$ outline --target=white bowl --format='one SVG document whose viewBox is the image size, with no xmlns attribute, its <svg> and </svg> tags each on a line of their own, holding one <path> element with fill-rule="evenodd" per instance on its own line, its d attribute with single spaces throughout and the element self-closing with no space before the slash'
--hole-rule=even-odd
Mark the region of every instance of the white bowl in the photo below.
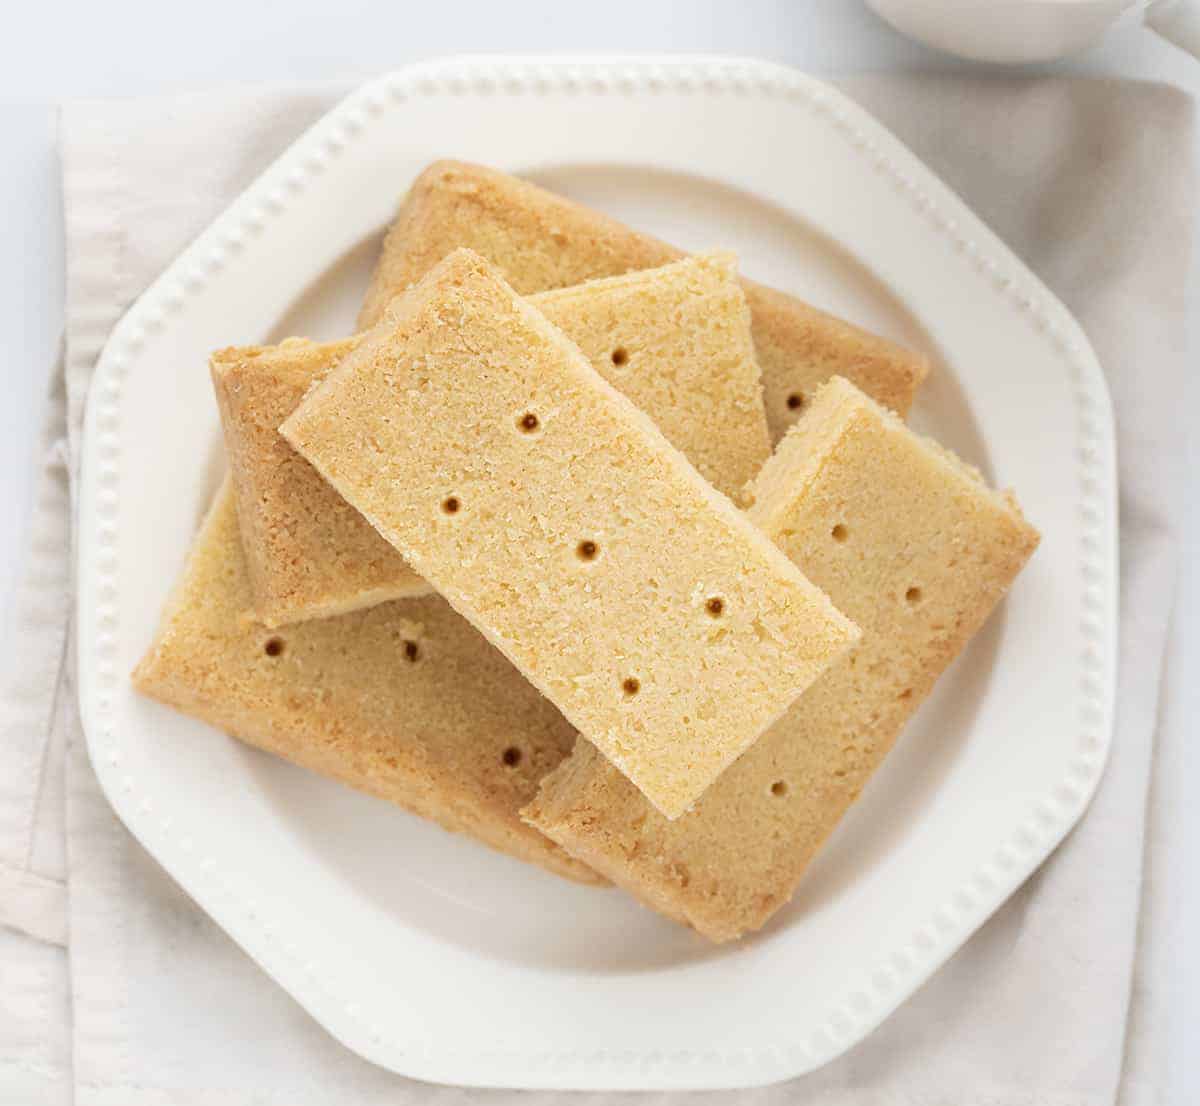
<svg viewBox="0 0 1200 1106">
<path fill-rule="evenodd" d="M 1012 64 L 1055 60 L 1096 43 L 1123 14 L 1144 8 L 1144 0 L 867 0 L 868 5 L 898 30 L 934 48 L 975 60 Z"/>
</svg>

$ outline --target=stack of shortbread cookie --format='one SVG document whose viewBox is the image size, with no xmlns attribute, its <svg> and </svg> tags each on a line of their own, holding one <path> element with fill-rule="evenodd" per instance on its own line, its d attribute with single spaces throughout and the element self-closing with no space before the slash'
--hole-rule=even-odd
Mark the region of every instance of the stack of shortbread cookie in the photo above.
<svg viewBox="0 0 1200 1106">
<path fill-rule="evenodd" d="M 926 360 L 786 295 L 739 278 L 730 255 L 689 256 L 602 215 L 492 169 L 442 161 L 417 178 L 390 230 L 354 336 L 327 344 L 302 340 L 215 352 L 211 366 L 231 471 L 208 514 L 153 644 L 133 676 L 140 690 L 239 737 L 570 879 L 620 885 L 654 909 L 720 942 L 759 928 L 789 898 L 807 866 L 938 678 L 1005 593 L 1039 540 L 1010 494 L 991 491 L 976 471 L 901 422 L 926 371 Z"/>
</svg>

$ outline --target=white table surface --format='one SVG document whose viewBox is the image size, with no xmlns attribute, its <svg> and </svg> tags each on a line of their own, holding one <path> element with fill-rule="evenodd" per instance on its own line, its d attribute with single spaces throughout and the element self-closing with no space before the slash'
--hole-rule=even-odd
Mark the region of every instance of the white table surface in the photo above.
<svg viewBox="0 0 1200 1106">
<path fill-rule="evenodd" d="M 555 50 L 698 51 L 751 54 L 784 61 L 817 73 L 957 67 L 961 64 L 904 41 L 853 0 L 606 0 L 602 3 L 463 0 L 444 5 L 312 0 L 210 0 L 202 5 L 163 4 L 160 0 L 111 0 L 103 4 L 43 0 L 21 7 L 20 23 L 9 22 L 0 45 L 0 118 L 5 150 L 0 175 L 0 335 L 4 335 L 0 427 L 0 607 L 7 614 L 27 532 L 33 447 L 45 384 L 62 325 L 63 261 L 54 104 L 66 98 L 136 96 L 228 83 L 370 75 L 419 59 L 445 53 Z M 1174 986 L 1168 1053 L 1172 1061 L 1170 1103 L 1200 1102 L 1200 1061 L 1193 1036 L 1200 1022 L 1200 863 L 1200 805 L 1189 801 L 1184 780 L 1200 780 L 1200 746 L 1190 746 L 1170 766 L 1168 786 L 1152 797 L 1183 830 L 1180 848 L 1154 879 L 1173 887 L 1172 962 Z M 1181 590 L 1165 706 L 1167 718 L 1183 726 L 1200 711 L 1200 443 L 1189 442 L 1191 482 L 1183 537 Z M 1140 28 L 1128 25 L 1086 56 L 1058 65 L 1059 70 L 1168 81 L 1200 97 L 1200 66 Z M 1200 383 L 1191 380 L 1178 416 L 1200 424 Z"/>
</svg>

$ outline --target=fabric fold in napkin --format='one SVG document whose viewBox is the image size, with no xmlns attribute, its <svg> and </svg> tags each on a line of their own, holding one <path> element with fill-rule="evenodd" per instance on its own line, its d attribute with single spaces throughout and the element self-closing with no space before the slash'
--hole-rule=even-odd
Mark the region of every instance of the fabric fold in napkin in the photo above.
<svg viewBox="0 0 1200 1106">
<path fill-rule="evenodd" d="M 1166 86 L 1064 79 L 985 80 L 895 76 L 842 83 L 951 185 L 1049 285 L 1081 320 L 1108 375 L 1118 419 L 1122 526 L 1121 664 L 1115 742 L 1109 769 L 1087 817 L 1052 858 L 920 992 L 857 1049 L 811 1076 L 759 1091 L 670 1096 L 672 1102 L 812 1103 L 828 1106 L 1106 1106 L 1116 1101 L 1124 1067 L 1125 1102 L 1158 1102 L 1152 1043 L 1136 1027 L 1156 1023 L 1153 1010 L 1129 1020 L 1130 994 L 1154 997 L 1154 979 L 1133 974 L 1152 959 L 1153 926 L 1138 930 L 1143 862 L 1168 842 L 1144 835 L 1166 632 L 1173 596 L 1182 432 L 1175 401 L 1182 388 L 1194 196 L 1191 100 Z M 51 391 L 27 580 L 14 608 L 0 698 L 0 1102 L 89 1106 L 289 1106 L 562 1101 L 563 1096 L 431 1088 L 377 1069 L 339 1046 L 233 945 L 129 836 L 99 792 L 79 725 L 70 637 L 70 503 L 77 485 L 82 416 L 93 366 L 109 331 L 139 293 L 283 148 L 347 90 L 326 86 L 237 90 L 163 100 L 69 105 L 61 119 L 68 272 L 66 351 Z M 198 366 L 163 366 L 163 372 L 206 371 Z M 232 334 L 230 344 L 263 337 Z"/>
</svg>

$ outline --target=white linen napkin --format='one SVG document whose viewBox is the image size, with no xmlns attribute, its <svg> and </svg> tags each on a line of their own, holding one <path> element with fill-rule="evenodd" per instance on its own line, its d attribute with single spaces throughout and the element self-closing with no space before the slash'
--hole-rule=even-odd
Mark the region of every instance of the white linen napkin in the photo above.
<svg viewBox="0 0 1200 1106">
<path fill-rule="evenodd" d="M 1160 1102 L 1151 1006 L 1130 1020 L 1131 994 L 1153 1002 L 1157 980 L 1133 972 L 1154 962 L 1154 926 L 1138 931 L 1144 850 L 1169 848 L 1169 838 L 1143 839 L 1163 654 L 1173 595 L 1181 426 L 1173 414 L 1185 364 L 1186 289 L 1194 199 L 1191 100 L 1164 86 L 1060 79 L 990 80 L 896 76 L 844 81 L 849 93 L 873 111 L 954 187 L 1075 311 L 1096 347 L 1113 391 L 1119 427 L 1122 539 L 1121 658 L 1116 737 L 1109 769 L 1087 817 L 1055 855 L 920 993 L 852 1053 L 808 1077 L 760 1091 L 702 1096 L 720 1102 L 810 1102 L 830 1106 L 1109 1106 L 1119 1093 L 1130 1106 Z M 138 293 L 278 152 L 346 90 L 340 86 L 236 90 L 147 102 L 74 104 L 64 109 L 61 138 L 67 230 L 68 292 L 66 354 L 53 378 L 29 569 L 0 687 L 0 1102 L 91 1106 L 292 1106 L 343 1103 L 554 1101 L 562 1096 L 433 1088 L 391 1075 L 360 1060 L 328 1037 L 206 918 L 125 832 L 98 790 L 79 727 L 68 638 L 70 602 L 69 511 L 89 376 L 107 334 Z"/>
</svg>

